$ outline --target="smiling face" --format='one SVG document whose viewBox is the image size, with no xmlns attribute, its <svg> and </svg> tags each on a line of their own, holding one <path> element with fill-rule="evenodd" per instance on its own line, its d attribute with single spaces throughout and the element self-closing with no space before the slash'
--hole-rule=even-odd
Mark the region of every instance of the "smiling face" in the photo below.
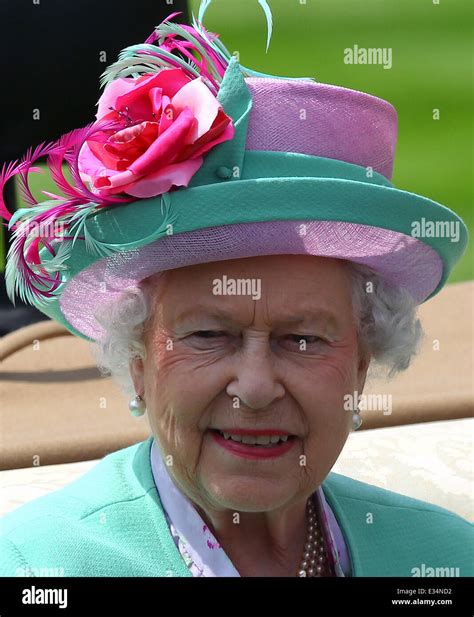
<svg viewBox="0 0 474 617">
<path fill-rule="evenodd" d="M 351 285 L 346 263 L 339 260 L 307 256 L 290 255 L 258 257 L 198 265 L 170 271 L 155 289 L 152 315 L 144 336 L 147 353 L 146 360 L 132 360 L 131 371 L 136 391 L 144 394 L 151 427 L 164 456 L 172 455 L 171 475 L 184 493 L 200 507 L 251 512 L 270 511 L 306 499 L 324 479 L 337 459 L 350 431 L 351 414 L 344 410 L 343 399 L 345 394 L 363 390 L 368 359 L 360 357 L 351 301 Z M 223 436 L 219 431 L 233 432 L 236 439 L 255 440 L 255 432 L 260 433 L 262 445 L 245 445 Z M 265 443 L 271 435 L 289 436 L 287 440 L 274 445 Z M 244 279 L 252 279 L 254 288 L 238 284 Z M 229 295 L 238 290 L 244 295 Z"/>
</svg>

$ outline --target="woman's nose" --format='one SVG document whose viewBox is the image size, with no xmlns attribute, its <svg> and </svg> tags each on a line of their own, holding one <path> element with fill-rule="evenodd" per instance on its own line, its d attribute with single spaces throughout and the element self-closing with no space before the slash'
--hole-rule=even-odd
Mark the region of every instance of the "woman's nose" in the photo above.
<svg viewBox="0 0 474 617">
<path fill-rule="evenodd" d="M 227 394 L 232 397 L 238 397 L 243 405 L 251 409 L 262 409 L 270 406 L 273 402 L 282 398 L 285 394 L 285 390 L 276 373 L 269 343 L 261 341 L 245 344 L 236 356 L 234 374 L 226 389 Z"/>
</svg>

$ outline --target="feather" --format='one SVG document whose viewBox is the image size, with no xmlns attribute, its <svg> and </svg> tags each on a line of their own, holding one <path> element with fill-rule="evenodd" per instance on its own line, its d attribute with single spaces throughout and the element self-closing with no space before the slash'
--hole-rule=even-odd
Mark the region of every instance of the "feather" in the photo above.
<svg viewBox="0 0 474 617">
<path fill-rule="evenodd" d="M 55 255 L 50 259 L 42 263 L 42 265 L 45 270 L 52 273 L 62 270 L 67 270 L 68 267 L 66 263 L 70 256 L 71 255 L 73 246 L 70 242 L 61 241 L 58 246 L 58 249 Z"/>
<path fill-rule="evenodd" d="M 28 221 L 17 227 L 13 233 L 13 241 L 8 251 L 5 272 L 5 279 L 7 294 L 15 306 L 15 295 L 18 295 L 23 302 L 31 304 L 41 304 L 51 297 L 60 284 L 59 273 L 54 273 L 53 277 L 48 274 L 43 274 L 31 268 L 25 257 L 25 242 L 28 246 L 35 239 L 30 237 L 28 241 L 24 239 L 28 237 Z"/>
<path fill-rule="evenodd" d="M 3 188 L 6 184 L 15 174 L 18 167 L 18 161 L 11 161 L 11 162 L 3 164 L 0 174 L 0 186 Z M 10 212 L 7 208 L 5 203 L 3 199 L 3 189 L 0 195 L 0 216 L 8 222 L 11 218 L 12 214 Z"/>
<path fill-rule="evenodd" d="M 122 125 L 115 121 L 97 121 L 83 128 L 73 130 L 53 142 L 28 149 L 22 160 L 4 165 L 0 174 L 0 214 L 12 232 L 12 238 L 7 257 L 5 276 L 7 293 L 14 305 L 16 294 L 25 302 L 36 304 L 46 302 L 56 294 L 62 280 L 61 273 L 76 239 L 66 235 L 78 212 L 90 214 L 104 207 L 132 201 L 132 197 L 98 196 L 85 185 L 80 175 L 78 161 L 80 151 L 85 141 L 98 132 L 116 129 Z M 30 173 L 37 173 L 40 169 L 34 166 L 35 160 L 45 157 L 51 177 L 62 194 L 46 193 L 47 199 L 39 203 L 31 192 L 28 181 Z M 15 176 L 19 178 L 24 200 L 31 207 L 21 208 L 12 213 L 7 210 L 3 197 L 5 184 Z M 46 268 L 41 262 L 39 252 L 42 244 L 52 256 Z M 67 166 L 72 181 L 67 180 L 62 166 Z M 89 248 L 93 248 L 92 242 L 86 242 Z M 69 249 L 62 248 L 69 244 Z"/>
<path fill-rule="evenodd" d="M 145 41 L 144 43 L 146 44 L 150 43 L 150 44 L 155 42 L 157 40 L 158 36 L 155 29 L 150 35 Z M 168 21 L 170 20 L 177 15 L 183 14 L 182 13 L 182 11 L 177 11 L 167 16 L 166 20 Z"/>
<path fill-rule="evenodd" d="M 202 0 L 199 7 L 198 17 L 198 21 L 202 23 L 204 23 L 203 22 L 204 15 L 212 0 Z"/>
<path fill-rule="evenodd" d="M 122 244 L 110 243 L 97 240 L 87 228 L 87 213 L 79 213 L 79 216 L 75 215 L 76 220 L 71 231 L 75 232 L 74 242 L 80 233 L 83 233 L 83 237 L 85 241 L 86 249 L 89 252 L 98 256 L 99 258 L 109 256 L 121 249 Z M 171 199 L 168 193 L 161 194 L 161 212 L 163 220 L 159 227 L 155 230 L 147 237 L 141 240 L 141 244 L 144 245 L 168 234 L 169 227 L 174 227 L 178 218 L 177 212 L 173 209 Z"/>
<path fill-rule="evenodd" d="M 269 6 L 266 0 L 258 0 L 259 5 L 260 4 L 264 11 L 267 22 L 267 38 L 266 53 L 268 50 L 272 34 L 272 14 Z"/>
<path fill-rule="evenodd" d="M 105 86 L 117 78 L 130 77 L 171 68 L 182 68 L 191 80 L 200 76 L 215 96 L 216 96 L 232 55 L 216 34 L 207 31 L 201 23 L 205 13 L 212 0 L 203 0 L 199 6 L 198 21 L 192 14 L 192 26 L 169 21 L 181 12 L 173 12 L 159 24 L 143 44 L 130 46 L 121 51 L 117 61 L 108 67 L 101 76 L 101 87 Z M 269 77 L 281 79 L 294 79 L 314 81 L 314 78 L 306 77 L 298 78 L 272 75 L 256 71 L 240 65 L 243 75 L 247 77 Z M 259 4 L 263 8 L 267 22 L 267 53 L 272 34 L 272 16 L 270 8 L 266 0 L 259 0 Z"/>
<path fill-rule="evenodd" d="M 203 59 L 201 66 L 202 70 L 212 72 L 222 77 L 225 71 L 220 67 L 216 61 L 216 57 L 212 57 L 206 52 L 206 47 L 212 48 L 212 44 L 210 45 L 205 41 L 200 42 L 193 34 L 193 29 L 188 27 L 186 28 L 181 27 L 179 24 L 165 23 L 160 28 L 160 33 L 174 34 L 182 36 L 187 42 L 189 47 L 196 49 L 200 54 Z"/>
<path fill-rule="evenodd" d="M 156 49 L 153 56 L 150 54 L 146 54 L 147 49 L 141 50 L 142 45 L 137 45 L 122 51 L 133 49 L 128 55 L 123 57 L 108 67 L 101 75 L 101 88 L 119 77 L 129 77 L 133 72 L 140 73 L 147 73 L 160 70 L 164 68 L 181 68 L 191 73 L 194 78 L 199 76 L 199 72 L 183 60 L 165 50 Z"/>
<path fill-rule="evenodd" d="M 216 96 L 218 90 L 231 56 L 230 52 L 216 42 L 218 35 L 206 32 L 204 28 L 195 23 L 193 27 L 186 24 L 171 23 L 169 19 L 181 13 L 175 12 L 170 15 L 157 26 L 154 31 L 143 44 L 130 46 L 121 51 L 117 61 L 108 67 L 101 76 L 101 87 L 120 77 L 128 77 L 134 73 L 140 74 L 170 68 L 182 68 L 191 80 L 200 76 Z M 181 54 L 183 58 L 173 52 Z M 159 45 L 153 44 L 157 41 Z"/>
<path fill-rule="evenodd" d="M 20 208 L 15 211 L 11 217 L 8 224 L 8 229 L 14 228 L 14 227 L 19 219 L 29 217 L 32 219 L 37 215 L 42 212 L 44 212 L 53 207 L 57 202 L 52 200 L 48 200 L 50 201 L 43 202 L 39 205 L 33 207 L 27 208 Z"/>
<path fill-rule="evenodd" d="M 266 0 L 258 0 L 258 2 L 264 11 L 267 23 L 267 43 L 266 50 L 268 53 L 268 49 L 270 42 L 272 34 L 272 15 L 271 10 Z M 199 7 L 198 20 L 202 25 L 204 17 L 206 11 L 210 4 L 211 4 L 212 0 L 202 0 Z"/>
<path fill-rule="evenodd" d="M 31 166 L 33 162 L 40 158 L 49 155 L 53 150 L 56 144 L 52 143 L 47 144 L 44 142 L 37 146 L 34 150 L 30 147 L 26 152 L 21 162 L 19 173 L 19 181 L 20 193 L 24 201 L 29 204 L 32 205 L 36 204 L 37 202 L 30 190 L 28 179 L 29 173 L 43 173 L 40 168 Z"/>
</svg>

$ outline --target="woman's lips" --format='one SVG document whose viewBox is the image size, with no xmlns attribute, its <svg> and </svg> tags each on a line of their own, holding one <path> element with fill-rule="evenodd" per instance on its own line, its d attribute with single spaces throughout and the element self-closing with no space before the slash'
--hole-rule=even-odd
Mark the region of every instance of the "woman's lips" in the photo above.
<svg viewBox="0 0 474 617">
<path fill-rule="evenodd" d="M 209 432 L 216 443 L 235 455 L 254 460 L 259 459 L 275 458 L 281 456 L 287 452 L 293 447 L 296 440 L 296 436 L 289 436 L 287 441 L 280 441 L 277 443 L 266 445 L 253 445 L 235 441 L 231 439 L 227 439 L 222 435 L 220 431 L 214 430 L 210 430 Z M 231 434 L 256 435 L 288 435 L 282 431 L 260 431 L 238 430 L 233 429 Z"/>
<path fill-rule="evenodd" d="M 255 429 L 225 428 L 223 429 L 210 429 L 213 430 L 218 430 L 222 432 L 230 433 L 234 435 L 244 435 L 261 436 L 265 435 L 278 436 L 283 436 L 291 434 L 282 430 L 270 428 L 266 429 Z"/>
</svg>

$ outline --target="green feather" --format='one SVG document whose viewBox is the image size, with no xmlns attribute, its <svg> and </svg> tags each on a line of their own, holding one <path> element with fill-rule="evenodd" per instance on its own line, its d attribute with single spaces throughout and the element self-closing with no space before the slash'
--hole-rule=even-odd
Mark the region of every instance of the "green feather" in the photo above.
<svg viewBox="0 0 474 617">
<path fill-rule="evenodd" d="M 55 256 L 49 259 L 42 261 L 42 267 L 49 272 L 53 273 L 60 270 L 66 270 L 70 267 L 65 263 L 69 258 L 71 254 L 73 246 L 71 242 L 67 240 L 57 241 L 57 246 L 58 248 Z"/>
<path fill-rule="evenodd" d="M 106 68 L 101 77 L 101 88 L 119 77 L 125 77 L 131 74 L 132 71 L 141 73 L 160 68 L 173 66 L 163 58 L 146 54 L 141 54 L 135 49 L 134 53 L 134 57 L 124 57 Z M 186 61 L 167 51 L 159 49 L 160 56 L 171 59 L 179 64 L 184 68 L 190 70 L 196 77 L 200 76 L 199 72 Z M 158 50 L 158 47 L 153 47 L 155 54 Z M 125 48 L 122 53 L 126 51 L 131 48 Z M 132 47 L 139 48 L 142 46 L 138 45 Z"/>
<path fill-rule="evenodd" d="M 248 68 L 240 64 L 241 71 L 245 77 L 250 77 L 269 78 L 289 80 L 315 81 L 314 77 L 293 77 L 269 74 L 256 71 Z M 233 56 L 218 37 L 211 42 L 197 23 L 193 13 L 193 27 L 200 32 L 201 36 L 203 36 L 214 49 L 218 53 L 228 61 Z M 267 52 L 272 33 L 272 17 L 270 8 L 265 0 L 258 0 L 264 11 L 267 19 L 268 32 L 267 39 Z M 203 0 L 199 6 L 198 21 L 203 23 L 204 13 L 213 0 Z"/>
<path fill-rule="evenodd" d="M 48 210 L 54 206 L 58 205 L 58 200 L 47 200 L 35 206 L 27 208 L 20 208 L 15 211 L 12 216 L 8 223 L 8 230 L 20 219 L 24 216 L 27 216 L 29 220 L 36 215 L 40 213 Z"/>
<path fill-rule="evenodd" d="M 208 7 L 211 3 L 212 0 L 202 0 L 199 7 L 198 18 L 199 22 L 203 23 L 203 21 L 204 15 Z"/>
<path fill-rule="evenodd" d="M 177 24 L 169 22 L 165 22 L 160 28 L 157 32 L 163 32 L 167 33 L 176 34 L 187 40 L 191 42 L 205 59 L 208 65 L 208 69 L 215 75 L 213 76 L 220 79 L 220 75 L 216 69 L 214 65 L 213 61 L 209 56 L 198 40 L 187 31 Z"/>
<path fill-rule="evenodd" d="M 264 11 L 267 22 L 267 38 L 266 53 L 268 50 L 272 34 L 272 16 L 270 8 L 266 0 L 258 0 L 259 5 L 260 4 Z"/>
<path fill-rule="evenodd" d="M 73 239 L 70 242 L 72 247 L 80 234 L 84 236 L 86 250 L 90 253 L 96 255 L 100 258 L 112 255 L 113 253 L 126 251 L 122 244 L 118 243 L 110 243 L 101 241 L 94 237 L 87 227 L 87 218 L 94 213 L 93 209 L 89 207 L 85 207 L 82 211 L 75 213 L 71 220 L 74 219 L 74 223 L 69 230 L 75 234 Z M 142 246 L 167 234 L 171 224 L 172 228 L 176 222 L 178 215 L 172 207 L 171 199 L 168 193 L 161 194 L 161 212 L 164 218 L 162 222 L 157 229 L 152 232 L 149 236 L 141 240 Z"/>
<path fill-rule="evenodd" d="M 270 42 L 272 34 L 272 15 L 271 10 L 266 0 L 258 0 L 258 2 L 264 11 L 267 23 L 267 43 L 266 50 L 268 53 L 268 49 Z M 203 23 L 204 14 L 213 0 L 202 0 L 202 1 L 199 7 L 198 18 L 199 22 Z"/>
</svg>

